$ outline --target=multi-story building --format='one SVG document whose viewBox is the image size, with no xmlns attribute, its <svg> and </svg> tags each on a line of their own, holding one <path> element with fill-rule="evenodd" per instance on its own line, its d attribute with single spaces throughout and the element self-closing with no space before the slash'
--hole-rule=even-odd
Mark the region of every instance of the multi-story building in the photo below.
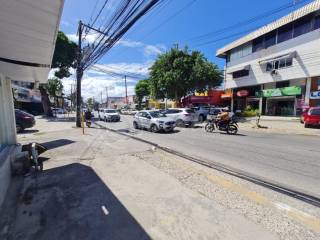
<svg viewBox="0 0 320 240">
<path fill-rule="evenodd" d="M 304 105 L 308 105 L 313 106 L 320 105 L 320 0 L 316 0 L 305 6 L 289 14 L 242 37 L 218 50 L 216 56 L 226 59 L 224 87 L 227 91 L 231 93 L 231 108 L 235 111 L 241 111 L 249 105 L 255 109 L 259 109 L 260 113 L 267 115 L 298 115 Z"/>
</svg>

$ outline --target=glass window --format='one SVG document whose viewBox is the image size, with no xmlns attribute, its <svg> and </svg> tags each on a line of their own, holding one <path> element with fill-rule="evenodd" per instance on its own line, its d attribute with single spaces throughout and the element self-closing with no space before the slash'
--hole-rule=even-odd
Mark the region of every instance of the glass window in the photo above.
<svg viewBox="0 0 320 240">
<path fill-rule="evenodd" d="M 310 17 L 309 16 L 298 20 L 298 21 L 295 22 L 294 27 L 294 32 L 293 37 L 296 37 L 306 33 L 310 31 L 311 31 L 311 22 L 312 22 Z"/>
<path fill-rule="evenodd" d="M 255 52 L 263 49 L 264 47 L 263 37 L 259 37 L 259 38 L 253 40 L 252 47 L 252 52 Z"/>
<path fill-rule="evenodd" d="M 271 71 L 273 68 L 273 64 L 270 62 L 269 61 L 266 65 L 266 71 Z"/>
<path fill-rule="evenodd" d="M 319 29 L 320 27 L 320 15 L 318 16 L 316 16 L 314 21 L 314 25 L 313 29 Z"/>
<path fill-rule="evenodd" d="M 232 73 L 233 78 L 236 79 L 234 78 L 239 78 L 244 77 L 249 75 L 249 70 L 242 69 L 244 70 L 237 71 Z"/>
<path fill-rule="evenodd" d="M 286 58 L 286 67 L 292 66 L 293 63 L 293 59 L 291 58 Z"/>
<path fill-rule="evenodd" d="M 286 67 L 286 59 L 281 59 L 279 62 L 279 68 L 283 68 Z"/>
<path fill-rule="evenodd" d="M 278 69 L 279 67 L 279 61 L 274 61 L 274 69 Z"/>
<path fill-rule="evenodd" d="M 316 116 L 320 116 L 320 109 L 311 109 L 310 111 L 310 115 Z"/>
<path fill-rule="evenodd" d="M 293 25 L 292 24 L 288 24 L 283 27 L 279 28 L 278 32 L 278 36 L 277 43 L 280 43 L 290 39 L 292 39 L 293 27 Z"/>
<path fill-rule="evenodd" d="M 276 44 L 276 31 L 272 31 L 274 32 L 271 32 L 265 35 L 264 44 L 265 48 L 267 48 Z"/>
</svg>

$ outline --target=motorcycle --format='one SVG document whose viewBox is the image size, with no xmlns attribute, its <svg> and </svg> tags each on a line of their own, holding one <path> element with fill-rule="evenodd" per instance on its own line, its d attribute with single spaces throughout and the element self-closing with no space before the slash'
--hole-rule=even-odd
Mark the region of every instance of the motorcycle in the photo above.
<svg viewBox="0 0 320 240">
<path fill-rule="evenodd" d="M 205 131 L 208 132 L 212 132 L 216 129 L 220 130 L 221 131 L 227 132 L 227 134 L 235 135 L 238 131 L 238 125 L 236 121 L 232 119 L 225 121 L 220 120 L 216 119 L 211 119 L 213 120 L 209 120 L 205 126 Z"/>
<path fill-rule="evenodd" d="M 86 125 L 89 129 L 91 126 L 91 120 L 86 120 Z"/>
</svg>

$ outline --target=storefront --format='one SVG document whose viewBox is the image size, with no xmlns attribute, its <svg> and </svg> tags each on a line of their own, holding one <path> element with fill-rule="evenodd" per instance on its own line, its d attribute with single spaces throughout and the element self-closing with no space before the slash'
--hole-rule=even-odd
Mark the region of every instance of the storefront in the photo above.
<svg viewBox="0 0 320 240">
<path fill-rule="evenodd" d="M 311 79 L 310 96 L 310 106 L 320 106 L 320 77 L 315 77 Z"/>
<path fill-rule="evenodd" d="M 244 88 L 234 89 L 233 93 L 234 103 L 234 111 L 237 112 L 241 112 L 246 109 L 246 107 L 250 106 L 253 109 L 259 109 L 260 99 L 261 98 L 255 94 L 260 91 L 261 87 L 261 86 L 256 85 L 258 86 L 252 86 Z"/>
<path fill-rule="evenodd" d="M 293 116 L 297 115 L 298 109 L 302 108 L 299 105 L 301 104 L 302 95 L 302 91 L 301 87 L 297 86 L 290 86 L 292 87 L 288 87 L 271 89 L 262 90 L 262 97 L 266 98 L 265 114 L 267 115 L 274 116 Z"/>
</svg>

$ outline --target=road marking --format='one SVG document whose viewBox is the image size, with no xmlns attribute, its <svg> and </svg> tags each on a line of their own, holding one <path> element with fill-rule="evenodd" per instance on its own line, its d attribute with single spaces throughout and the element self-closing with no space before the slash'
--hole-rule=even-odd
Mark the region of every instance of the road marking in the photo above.
<svg viewBox="0 0 320 240">
<path fill-rule="evenodd" d="M 109 214 L 109 212 L 105 206 L 103 205 L 102 204 L 101 208 L 104 214 L 107 215 Z"/>
</svg>

